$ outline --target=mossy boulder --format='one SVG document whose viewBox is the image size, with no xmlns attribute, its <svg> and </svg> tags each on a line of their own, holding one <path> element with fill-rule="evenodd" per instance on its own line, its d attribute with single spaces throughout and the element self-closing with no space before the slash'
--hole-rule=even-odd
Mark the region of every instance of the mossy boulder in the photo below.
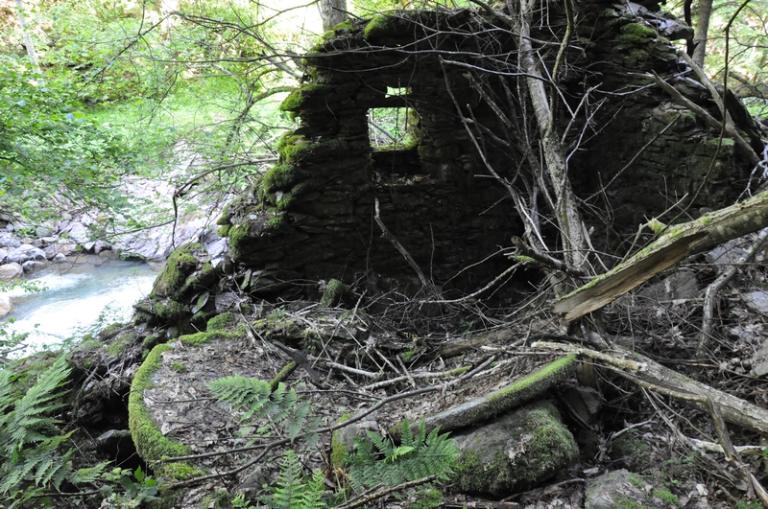
<svg viewBox="0 0 768 509">
<path fill-rule="evenodd" d="M 642 45 L 656 38 L 658 34 L 656 30 L 639 22 L 633 22 L 622 26 L 620 30 L 619 41 L 620 42 L 627 45 Z"/>
<path fill-rule="evenodd" d="M 461 492 L 499 497 L 538 485 L 552 478 L 577 460 L 579 451 L 573 436 L 561 420 L 559 412 L 550 402 L 544 402 L 524 407 L 502 417 L 491 423 L 455 437 L 462 452 L 454 481 Z"/>
<path fill-rule="evenodd" d="M 325 286 L 320 302 L 323 306 L 332 306 L 340 304 L 349 291 L 348 287 L 341 281 L 337 279 L 331 279 Z"/>
<path fill-rule="evenodd" d="M 129 428 L 133 442 L 140 457 L 152 466 L 155 473 L 160 476 L 172 479 L 185 479 L 193 477 L 202 473 L 199 469 L 183 462 L 173 463 L 158 463 L 161 459 L 188 454 L 190 450 L 186 445 L 166 437 L 152 418 L 144 401 L 144 391 L 152 386 L 152 376 L 161 365 L 163 353 L 172 347 L 164 344 L 154 347 L 137 371 L 130 388 L 128 410 Z"/>
<path fill-rule="evenodd" d="M 173 296 L 179 293 L 185 285 L 187 278 L 193 274 L 198 266 L 198 261 L 197 252 L 203 248 L 198 244 L 189 244 L 174 251 L 169 257 L 161 273 L 156 280 L 154 284 L 151 297 L 168 297 Z"/>
</svg>

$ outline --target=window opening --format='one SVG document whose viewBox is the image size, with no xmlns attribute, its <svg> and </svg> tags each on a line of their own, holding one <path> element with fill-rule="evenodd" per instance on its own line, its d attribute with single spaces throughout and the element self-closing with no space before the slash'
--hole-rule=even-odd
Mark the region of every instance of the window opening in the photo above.
<svg viewBox="0 0 768 509">
<path fill-rule="evenodd" d="M 409 88 L 405 87 L 387 87 L 386 97 L 400 97 L 407 96 L 410 92 Z"/>
<path fill-rule="evenodd" d="M 392 149 L 409 149 L 414 147 L 417 141 L 415 131 L 417 123 L 416 113 L 412 108 L 402 107 L 395 108 L 373 108 L 368 111 L 369 139 L 373 150 Z"/>
</svg>

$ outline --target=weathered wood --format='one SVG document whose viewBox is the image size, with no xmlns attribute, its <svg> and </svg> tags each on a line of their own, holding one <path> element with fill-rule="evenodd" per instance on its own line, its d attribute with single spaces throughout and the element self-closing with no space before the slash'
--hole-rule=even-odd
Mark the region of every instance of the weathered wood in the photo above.
<svg viewBox="0 0 768 509">
<path fill-rule="evenodd" d="M 529 374 L 501 388 L 482 396 L 452 407 L 433 415 L 424 418 L 424 423 L 428 431 L 438 428 L 442 431 L 451 431 L 467 427 L 518 407 L 535 399 L 570 376 L 576 360 L 576 355 L 566 355 L 548 363 Z M 399 423 L 390 429 L 391 434 L 398 435 L 403 423 Z"/>
<path fill-rule="evenodd" d="M 573 354 L 595 360 L 632 381 L 646 388 L 687 402 L 709 413 L 712 405 L 716 405 L 725 420 L 733 424 L 764 434 L 768 434 L 768 410 L 697 381 L 664 366 L 642 355 L 614 345 L 609 352 L 602 352 L 571 344 L 550 342 L 534 342 L 533 347 Z"/>
<path fill-rule="evenodd" d="M 603 307 L 624 294 L 639 286 L 657 274 L 675 265 L 688 256 L 705 251 L 732 239 L 754 232 L 768 225 L 768 191 L 764 191 L 751 198 L 705 215 L 698 219 L 669 227 L 660 234 L 659 238 L 627 260 L 582 286 L 555 302 L 553 310 L 567 321 L 571 321 Z"/>
</svg>

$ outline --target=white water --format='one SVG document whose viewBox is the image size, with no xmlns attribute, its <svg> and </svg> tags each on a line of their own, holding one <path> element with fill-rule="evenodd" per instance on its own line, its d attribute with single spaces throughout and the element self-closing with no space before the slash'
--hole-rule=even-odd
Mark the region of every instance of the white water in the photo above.
<svg viewBox="0 0 768 509">
<path fill-rule="evenodd" d="M 144 263 L 107 260 L 89 255 L 74 261 L 51 266 L 36 274 L 29 280 L 43 288 L 40 292 L 27 293 L 20 287 L 5 293 L 11 297 L 13 310 L 5 319 L 8 331 L 28 334 L 25 341 L 26 349 L 21 353 L 27 353 L 59 345 L 69 340 L 77 341 L 84 334 L 114 322 L 128 320 L 133 312 L 133 304 L 149 293 L 156 275 L 155 269 Z"/>
</svg>

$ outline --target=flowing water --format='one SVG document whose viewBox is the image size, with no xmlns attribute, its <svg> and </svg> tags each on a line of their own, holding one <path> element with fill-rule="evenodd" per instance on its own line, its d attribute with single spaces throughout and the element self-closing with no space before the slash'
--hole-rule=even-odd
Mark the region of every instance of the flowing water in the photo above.
<svg viewBox="0 0 768 509">
<path fill-rule="evenodd" d="M 21 353 L 27 353 L 58 345 L 70 340 L 75 341 L 85 333 L 92 332 L 104 325 L 129 319 L 133 312 L 133 304 L 149 293 L 156 275 L 157 268 L 144 263 L 106 259 L 95 256 L 83 256 L 63 263 L 52 265 L 32 276 L 29 280 L 37 290 L 30 292 L 18 287 L 5 293 L 11 297 L 13 311 L 4 319 L 7 323 L 7 331 L 28 334 L 25 341 L 26 349 Z"/>
</svg>

